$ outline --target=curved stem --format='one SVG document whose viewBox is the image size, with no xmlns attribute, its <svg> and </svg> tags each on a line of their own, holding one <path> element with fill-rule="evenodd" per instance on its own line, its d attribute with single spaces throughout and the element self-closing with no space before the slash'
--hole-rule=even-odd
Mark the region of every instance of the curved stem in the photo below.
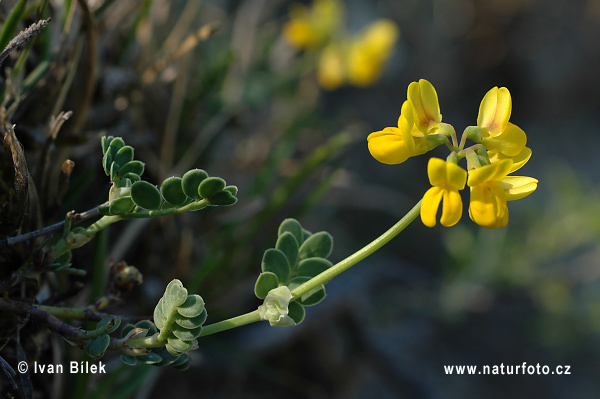
<svg viewBox="0 0 600 399">
<path fill-rule="evenodd" d="M 248 324 L 264 320 L 260 317 L 258 309 L 251 312 L 241 315 L 225 320 L 215 323 L 204 326 L 203 327 L 200 337 L 209 335 Z"/>
<path fill-rule="evenodd" d="M 382 247 L 407 227 L 411 222 L 415 220 L 420 213 L 421 201 L 419 201 L 404 217 L 388 230 L 369 244 L 364 247 L 310 280 L 291 291 L 292 295 L 292 300 L 296 299 L 325 283 L 375 252 Z"/>
</svg>

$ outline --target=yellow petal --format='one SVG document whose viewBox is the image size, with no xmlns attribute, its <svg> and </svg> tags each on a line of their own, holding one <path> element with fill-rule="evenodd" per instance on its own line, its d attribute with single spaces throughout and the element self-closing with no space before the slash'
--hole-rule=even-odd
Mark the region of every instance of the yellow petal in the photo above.
<svg viewBox="0 0 600 399">
<path fill-rule="evenodd" d="M 407 146 L 402 136 L 397 128 L 389 127 L 382 131 L 371 133 L 368 137 L 368 147 L 369 151 L 374 158 L 380 162 L 387 164 L 395 164 L 402 163 L 412 155 Z"/>
<path fill-rule="evenodd" d="M 324 49 L 320 57 L 317 72 L 317 77 L 319 82 L 322 87 L 328 90 L 334 90 L 341 86 L 344 81 L 345 77 L 344 57 L 342 51 L 336 46 L 332 45 Z"/>
<path fill-rule="evenodd" d="M 503 87 L 500 88 L 494 87 L 486 94 L 481 102 L 477 122 L 478 126 L 486 129 L 491 136 L 496 136 L 501 134 L 504 130 L 510 117 L 512 109 L 512 102 L 510 94 L 507 88 Z"/>
<path fill-rule="evenodd" d="M 482 184 L 471 188 L 471 194 L 469 210 L 469 215 L 474 222 L 483 227 L 490 228 L 495 228 L 504 227 L 508 221 L 508 208 L 500 187 L 494 188 L 495 182 L 488 184 Z"/>
<path fill-rule="evenodd" d="M 446 166 L 447 162 L 441 159 L 437 158 L 430 158 L 428 162 L 427 170 L 430 183 L 433 186 L 442 186 L 447 182 L 447 177 Z"/>
<path fill-rule="evenodd" d="M 503 154 L 496 150 L 488 151 L 488 155 L 491 163 L 495 163 L 503 159 L 507 159 L 509 158 L 513 160 L 513 164 L 511 168 L 509 174 L 519 169 L 528 162 L 532 154 L 531 148 L 525 147 L 520 153 L 513 157 L 509 157 Z"/>
<path fill-rule="evenodd" d="M 436 224 L 436 217 L 440 202 L 443 196 L 444 190 L 438 187 L 431 187 L 425 194 L 422 200 L 420 213 L 423 224 L 429 227 L 434 227 Z"/>
<path fill-rule="evenodd" d="M 470 187 L 474 187 L 483 183 L 491 181 L 495 181 L 501 179 L 507 175 L 510 171 L 512 164 L 512 159 L 504 159 L 500 161 L 489 165 L 485 165 L 471 171 L 470 169 L 467 183 Z"/>
<path fill-rule="evenodd" d="M 504 130 L 499 136 L 491 136 L 483 139 L 481 143 L 489 150 L 495 150 L 509 157 L 518 156 L 525 147 L 527 140 L 525 132 L 517 126 L 509 122 Z"/>
<path fill-rule="evenodd" d="M 426 135 L 432 127 L 441 121 L 441 117 L 437 93 L 436 92 L 434 87 L 426 80 L 422 79 L 417 82 L 413 82 L 409 85 L 407 95 L 408 99 L 413 107 L 415 118 L 415 124 L 419 131 Z"/>
<path fill-rule="evenodd" d="M 463 209 L 462 200 L 460 195 L 458 191 L 454 190 L 444 190 L 443 199 L 442 215 L 440 221 L 443 226 L 448 227 L 455 225 L 461 218 Z"/>
<path fill-rule="evenodd" d="M 506 197 L 507 201 L 521 199 L 535 191 L 537 187 L 538 181 L 537 179 L 529 177 L 517 176 L 509 176 L 502 179 L 497 182 L 503 189 Z"/>
<path fill-rule="evenodd" d="M 467 172 L 461 167 L 455 164 L 448 162 L 446 162 L 447 174 L 446 179 L 448 186 L 455 190 L 460 190 L 464 189 L 467 179 Z"/>
<path fill-rule="evenodd" d="M 365 29 L 351 42 L 348 57 L 348 80 L 353 84 L 360 87 L 371 85 L 380 77 L 384 64 L 390 56 L 398 36 L 398 29 L 395 23 L 389 20 L 378 20 L 370 25 Z"/>
</svg>

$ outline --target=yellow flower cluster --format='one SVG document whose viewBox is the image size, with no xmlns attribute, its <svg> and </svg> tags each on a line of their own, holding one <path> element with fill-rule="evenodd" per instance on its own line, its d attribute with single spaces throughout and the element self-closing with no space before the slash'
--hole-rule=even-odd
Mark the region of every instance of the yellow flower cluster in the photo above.
<svg viewBox="0 0 600 399">
<path fill-rule="evenodd" d="M 377 20 L 356 34 L 351 36 L 345 33 L 343 24 L 344 14 L 343 5 L 340 0 L 315 0 L 311 9 L 300 3 L 294 4 L 290 11 L 290 21 L 283 27 L 283 35 L 288 43 L 300 50 L 314 50 L 318 52 L 317 77 L 320 84 L 324 89 L 333 90 L 347 83 L 359 87 L 366 87 L 376 82 L 381 75 L 384 65 L 391 55 L 399 34 L 398 26 L 392 21 L 387 19 Z"/>
<path fill-rule="evenodd" d="M 422 154 L 441 144 L 446 144 L 451 151 L 446 161 L 438 158 L 430 158 L 428 165 L 428 175 L 432 187 L 424 195 L 421 206 L 421 218 L 424 224 L 430 227 L 436 226 L 439 204 L 443 202 L 440 223 L 444 226 L 452 226 L 460 220 L 463 210 L 462 200 L 459 193 L 466 185 L 470 187 L 469 215 L 474 222 L 486 228 L 498 228 L 506 226 L 508 219 L 507 201 L 519 199 L 531 194 L 537 187 L 538 180 L 530 177 L 508 175 L 522 167 L 531 157 L 531 149 L 526 146 L 527 139 L 523 130 L 509 122 L 512 109 L 512 100 L 507 88 L 494 87 L 485 96 L 481 103 L 476 126 L 470 126 L 466 128 L 459 143 L 452 125 L 442 123 L 437 94 L 430 82 L 423 80 L 409 84 L 407 99 L 403 104 L 397 127 L 389 127 L 368 136 L 368 148 L 373 157 L 382 163 L 395 164 L 403 162 L 410 157 Z M 468 172 L 457 164 L 462 158 L 466 158 Z M 465 148 L 466 139 L 474 141 L 475 145 Z"/>
</svg>

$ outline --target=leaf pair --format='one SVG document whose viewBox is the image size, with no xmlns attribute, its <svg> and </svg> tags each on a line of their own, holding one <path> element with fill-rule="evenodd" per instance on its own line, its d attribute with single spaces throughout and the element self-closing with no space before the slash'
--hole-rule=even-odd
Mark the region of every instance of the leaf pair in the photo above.
<svg viewBox="0 0 600 399">
<path fill-rule="evenodd" d="M 301 224 L 295 219 L 285 219 L 278 228 L 278 238 L 275 248 L 267 249 L 263 256 L 261 267 L 262 271 L 255 284 L 255 293 L 258 298 L 264 299 L 271 290 L 283 285 L 292 290 L 332 266 L 331 262 L 326 259 L 332 252 L 333 242 L 332 236 L 326 232 L 318 232 L 313 234 L 302 228 Z M 325 289 L 323 285 L 304 295 L 296 301 L 291 303 L 289 307 L 290 315 L 298 325 L 304 317 L 304 306 L 315 305 L 326 297 Z"/>
</svg>

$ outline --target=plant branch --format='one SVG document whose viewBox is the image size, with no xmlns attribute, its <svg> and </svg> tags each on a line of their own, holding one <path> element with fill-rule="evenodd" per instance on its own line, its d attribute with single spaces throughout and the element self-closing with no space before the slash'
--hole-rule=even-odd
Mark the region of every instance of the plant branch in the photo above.
<svg viewBox="0 0 600 399">
<path fill-rule="evenodd" d="M 388 230 L 376 239 L 364 247 L 310 280 L 292 290 L 292 300 L 296 299 L 327 282 L 336 276 L 364 259 L 382 247 L 407 227 L 411 222 L 415 220 L 420 213 L 421 201 L 419 201 L 404 217 Z"/>
<path fill-rule="evenodd" d="M 0 248 L 6 246 L 13 245 L 25 241 L 29 240 L 58 231 L 64 228 L 65 220 L 57 223 L 43 228 L 39 230 L 37 230 L 13 237 L 0 238 Z M 96 208 L 80 213 L 74 214 L 72 217 L 72 223 L 78 223 L 89 219 L 95 217 L 99 215 L 97 208 Z"/>
</svg>

